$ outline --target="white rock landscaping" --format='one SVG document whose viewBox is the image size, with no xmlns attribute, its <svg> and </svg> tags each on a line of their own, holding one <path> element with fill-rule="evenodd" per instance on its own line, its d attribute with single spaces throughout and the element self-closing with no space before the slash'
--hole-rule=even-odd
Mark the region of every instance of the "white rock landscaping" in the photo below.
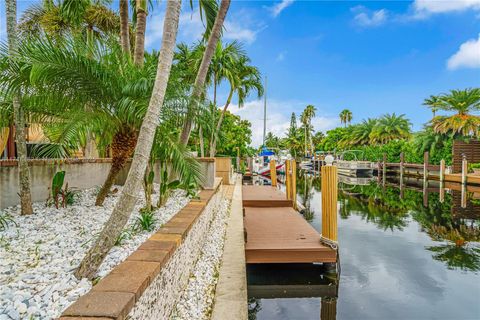
<svg viewBox="0 0 480 320">
<path fill-rule="evenodd" d="M 94 206 L 96 189 L 90 189 L 79 192 L 75 204 L 66 208 L 46 207 L 44 202 L 34 203 L 34 215 L 26 216 L 19 216 L 20 206 L 11 207 L 3 210 L 7 214 L 11 215 L 17 225 L 11 223 L 7 230 L 0 232 L 0 320 L 13 319 L 53 319 L 77 299 L 91 289 L 91 282 L 86 279 L 79 280 L 74 277 L 73 273 L 96 236 L 100 231 L 111 213 L 120 192 L 107 197 L 103 207 Z M 189 200 L 184 191 L 174 191 L 165 206 L 155 211 L 156 222 L 154 230 L 150 232 L 143 231 L 133 234 L 111 250 L 99 269 L 98 276 L 103 277 L 118 264 L 125 259 L 166 221 L 187 204 Z M 138 211 L 145 205 L 142 191 L 132 216 L 127 225 L 132 225 L 138 215 Z M 156 203 L 158 194 L 154 194 L 152 200 Z"/>
<path fill-rule="evenodd" d="M 171 320 L 184 320 L 197 319 L 195 320 L 209 319 L 213 304 L 215 289 L 218 279 L 218 273 L 222 258 L 225 239 L 225 234 L 228 221 L 230 200 L 223 200 L 210 226 L 206 240 L 204 243 L 201 254 L 196 263 L 187 285 L 171 316 Z"/>
</svg>

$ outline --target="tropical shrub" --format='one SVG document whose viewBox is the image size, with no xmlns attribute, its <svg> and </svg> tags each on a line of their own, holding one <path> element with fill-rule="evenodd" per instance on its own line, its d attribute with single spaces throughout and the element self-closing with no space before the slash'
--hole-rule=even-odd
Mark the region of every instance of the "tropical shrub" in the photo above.
<svg viewBox="0 0 480 320">
<path fill-rule="evenodd" d="M 68 189 L 68 182 L 65 186 L 65 188 L 63 188 L 65 177 L 65 171 L 59 171 L 55 173 L 55 174 L 52 180 L 51 188 L 51 192 L 47 201 L 47 206 L 55 205 L 58 210 L 60 206 L 64 208 L 68 205 L 72 205 L 75 200 L 76 192 Z"/>
<path fill-rule="evenodd" d="M 153 212 L 148 210 L 140 210 L 140 215 L 136 218 L 134 226 L 135 230 L 152 231 L 154 227 L 157 220 L 155 217 Z"/>
<path fill-rule="evenodd" d="M 0 231 L 3 231 L 7 229 L 7 228 L 11 223 L 17 226 L 16 222 L 13 219 L 9 214 L 3 213 L 0 212 Z"/>
</svg>

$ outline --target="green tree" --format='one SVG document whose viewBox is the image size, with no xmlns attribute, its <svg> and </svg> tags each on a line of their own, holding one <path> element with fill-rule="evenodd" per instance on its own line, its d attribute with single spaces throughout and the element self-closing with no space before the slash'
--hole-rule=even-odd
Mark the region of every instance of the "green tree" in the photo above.
<svg viewBox="0 0 480 320">
<path fill-rule="evenodd" d="M 27 161 L 27 150 L 25 136 L 25 118 L 22 103 L 20 90 L 16 89 L 11 95 L 16 133 L 15 134 L 18 158 L 19 178 L 19 190 L 21 209 L 21 215 L 33 214 L 30 186 L 30 179 Z M 17 48 L 17 6 L 16 0 L 8 0 L 5 2 L 6 6 L 7 31 L 9 56 L 12 58 Z"/>
<path fill-rule="evenodd" d="M 180 141 L 183 145 L 187 145 L 190 135 L 194 120 L 194 110 L 198 104 L 204 92 L 210 64 L 218 42 L 220 38 L 224 22 L 226 16 L 230 5 L 231 0 L 222 0 L 211 31 L 202 60 L 200 64 L 193 88 L 193 90 L 189 104 L 187 116 L 180 137 Z"/>
<path fill-rule="evenodd" d="M 431 109 L 432 113 L 432 119 L 436 117 L 436 113 L 440 108 L 441 104 L 440 100 L 438 96 L 431 95 L 430 97 L 424 100 L 423 105 L 427 106 Z"/>
<path fill-rule="evenodd" d="M 238 116 L 227 111 L 224 116 L 224 122 L 219 133 L 218 148 L 218 154 L 227 155 L 234 157 L 237 155 L 237 149 L 238 147 L 241 155 L 249 154 L 250 152 L 249 146 L 251 142 L 252 131 L 251 130 L 251 124 L 248 120 L 243 120 Z M 220 109 L 217 112 L 217 117 L 220 117 Z"/>
<path fill-rule="evenodd" d="M 395 113 L 382 116 L 374 127 L 370 136 L 371 143 L 383 144 L 393 140 L 405 139 L 410 137 L 410 130 L 411 124 L 409 120 L 405 118 L 404 114 L 397 116 Z"/>
<path fill-rule="evenodd" d="M 445 111 L 453 111 L 457 113 L 451 116 L 438 116 L 432 119 L 433 130 L 438 133 L 447 133 L 460 134 L 464 136 L 471 136 L 478 137 L 480 133 L 480 117 L 471 113 L 480 110 L 480 88 L 473 88 L 475 89 L 455 90 L 451 90 L 449 94 L 444 94 L 438 97 L 438 108 Z"/>
<path fill-rule="evenodd" d="M 258 97 L 263 96 L 263 87 L 259 70 L 255 67 L 250 65 L 250 60 L 247 56 L 243 55 L 238 55 L 222 68 L 221 72 L 225 74 L 225 78 L 227 78 L 230 86 L 230 89 L 228 97 L 216 126 L 215 131 L 211 138 L 210 145 L 210 157 L 214 157 L 216 152 L 216 140 L 222 124 L 223 118 L 232 100 L 233 94 L 237 93 L 239 107 L 243 106 L 245 100 L 253 90 L 256 92 Z"/>
<path fill-rule="evenodd" d="M 149 160 L 157 126 L 159 123 L 160 112 L 166 92 L 171 66 L 172 65 L 181 6 L 181 1 L 168 1 L 166 9 L 162 39 L 162 43 L 154 85 L 146 113 L 140 129 L 139 136 L 129 173 L 119 198 L 111 215 L 100 235 L 97 239 L 93 247 L 89 250 L 76 271 L 75 275 L 79 278 L 84 277 L 91 279 L 95 276 L 96 271 L 115 242 L 129 218 L 134 207 L 144 174 Z"/>
<path fill-rule="evenodd" d="M 352 119 L 352 113 L 349 109 L 345 109 L 341 111 L 339 115 L 341 123 L 343 123 L 345 126 L 346 127 L 348 123 L 349 125 Z"/>
</svg>

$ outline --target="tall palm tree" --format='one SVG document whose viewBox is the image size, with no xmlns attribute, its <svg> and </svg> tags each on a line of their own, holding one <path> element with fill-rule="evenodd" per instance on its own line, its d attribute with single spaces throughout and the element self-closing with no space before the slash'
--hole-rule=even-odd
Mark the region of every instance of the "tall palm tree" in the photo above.
<svg viewBox="0 0 480 320">
<path fill-rule="evenodd" d="M 312 105 L 307 105 L 303 112 L 302 113 L 300 119 L 303 125 L 304 129 L 304 148 L 305 156 L 307 156 L 308 150 L 308 142 L 310 142 L 310 146 L 312 150 L 313 146 L 312 148 L 311 131 L 312 131 L 311 120 L 314 116 L 315 117 L 316 108 Z"/>
<path fill-rule="evenodd" d="M 146 20 L 148 12 L 147 4 L 147 0 L 136 0 L 135 12 L 136 16 L 135 35 L 134 59 L 134 63 L 139 66 L 143 66 L 144 62 L 145 40 L 146 24 Z"/>
<path fill-rule="evenodd" d="M 196 106 L 199 102 L 205 89 L 205 84 L 207 77 L 208 70 L 218 42 L 220 38 L 225 18 L 229 8 L 231 0 L 222 0 L 211 31 L 206 47 L 195 81 L 188 110 L 187 118 L 184 124 L 180 137 L 180 141 L 183 145 L 187 145 L 190 135 L 193 123 L 193 112 Z"/>
<path fill-rule="evenodd" d="M 128 1 L 129 0 L 120 0 L 119 8 L 120 26 L 120 39 L 123 50 L 125 54 L 130 55 L 130 45 L 129 24 Z"/>
<path fill-rule="evenodd" d="M 313 153 L 313 149 L 312 134 L 313 128 L 311 124 L 312 119 L 315 117 L 316 109 L 313 105 L 307 105 L 304 111 L 307 117 L 308 123 L 307 122 L 308 128 L 307 132 L 308 136 L 308 139 L 312 153 Z"/>
<path fill-rule="evenodd" d="M 438 116 L 432 119 L 433 130 L 440 133 L 447 133 L 460 134 L 464 136 L 471 136 L 478 137 L 480 134 L 480 117 L 471 113 L 480 110 L 480 88 L 473 88 L 475 89 L 451 90 L 449 94 L 444 94 L 439 97 L 438 107 L 442 110 L 456 112 L 456 114 L 449 116 Z"/>
<path fill-rule="evenodd" d="M 431 109 L 432 113 L 432 119 L 435 118 L 436 114 L 436 113 L 440 108 L 441 102 L 438 96 L 431 95 L 430 97 L 424 100 L 423 105 L 427 106 Z"/>
<path fill-rule="evenodd" d="M 98 268 L 113 245 L 127 222 L 133 210 L 150 155 L 157 125 L 158 126 L 160 113 L 167 88 L 168 81 L 172 64 L 178 27 L 181 5 L 181 1 L 168 1 L 165 15 L 161 48 L 153 90 L 145 117 L 142 123 L 130 170 L 120 196 L 110 217 L 100 235 L 81 263 L 75 274 L 77 278 L 85 277 L 92 279 L 95 275 Z"/>
<path fill-rule="evenodd" d="M 25 215 L 33 213 L 30 185 L 30 179 L 27 158 L 27 151 L 25 135 L 25 121 L 23 109 L 21 103 L 20 90 L 14 91 L 12 96 L 14 119 L 16 132 L 15 136 L 17 144 L 18 166 L 19 170 L 19 191 L 21 207 L 21 214 Z M 7 35 L 8 39 L 9 55 L 14 55 L 15 51 L 17 48 L 17 19 L 16 15 L 17 9 L 17 4 L 16 0 L 6 0 Z"/>
<path fill-rule="evenodd" d="M 221 71 L 229 81 L 230 89 L 228 97 L 216 126 L 216 130 L 212 136 L 210 143 L 210 157 L 214 157 L 216 152 L 216 145 L 218 134 L 219 134 L 223 119 L 232 100 L 233 94 L 237 92 L 239 108 L 243 106 L 245 100 L 253 89 L 260 98 L 263 94 L 263 87 L 259 70 L 256 67 L 249 65 L 250 59 L 244 55 L 240 55 L 239 57 L 224 66 Z"/>
<path fill-rule="evenodd" d="M 352 113 L 349 109 L 345 109 L 341 111 L 339 115 L 341 123 L 345 123 L 344 124 L 346 128 L 348 122 L 348 124 L 351 122 L 352 118 Z"/>
<path fill-rule="evenodd" d="M 392 114 L 387 114 L 381 117 L 373 129 L 370 135 L 370 139 L 372 143 L 383 144 L 393 140 L 404 139 L 410 137 L 410 130 L 411 124 L 409 120 L 405 118 L 404 114 L 398 116 L 394 113 Z"/>
</svg>

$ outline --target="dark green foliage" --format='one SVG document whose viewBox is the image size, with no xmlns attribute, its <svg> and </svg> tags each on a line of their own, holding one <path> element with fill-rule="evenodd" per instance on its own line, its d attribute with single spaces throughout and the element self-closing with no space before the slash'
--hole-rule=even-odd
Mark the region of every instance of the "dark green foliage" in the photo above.
<svg viewBox="0 0 480 320">
<path fill-rule="evenodd" d="M 141 210 L 139 215 L 136 219 L 134 227 L 135 230 L 152 231 L 154 228 L 157 220 L 154 215 L 155 214 L 151 211 L 145 210 Z"/>
<path fill-rule="evenodd" d="M 60 171 L 56 172 L 52 180 L 51 193 L 52 198 L 55 199 L 57 198 L 59 194 L 63 187 L 65 175 L 66 172 L 64 171 Z"/>
<path fill-rule="evenodd" d="M 159 190 L 159 194 L 158 207 L 159 207 L 165 204 L 168 198 L 171 191 L 179 187 L 181 183 L 180 182 L 179 180 L 176 180 L 169 182 L 168 172 L 165 166 L 163 170 L 161 173 L 160 185 Z"/>
<path fill-rule="evenodd" d="M 3 231 L 7 229 L 7 228 L 11 223 L 17 226 L 16 222 L 13 219 L 10 215 L 2 213 L 0 213 L 0 231 Z"/>
<path fill-rule="evenodd" d="M 125 240 L 128 240 L 132 238 L 134 234 L 135 233 L 133 228 L 128 228 L 130 229 L 124 229 L 117 238 L 114 245 L 117 246 L 119 246 L 123 244 Z"/>
<path fill-rule="evenodd" d="M 61 207 L 65 208 L 67 205 L 71 205 L 75 202 L 75 198 L 77 191 L 69 190 L 68 186 L 68 182 L 65 186 L 65 188 L 63 188 L 65 177 L 65 171 L 59 171 L 55 173 L 55 174 L 52 180 L 51 191 L 49 198 L 47 200 L 47 206 L 55 205 L 57 209 Z"/>
</svg>

